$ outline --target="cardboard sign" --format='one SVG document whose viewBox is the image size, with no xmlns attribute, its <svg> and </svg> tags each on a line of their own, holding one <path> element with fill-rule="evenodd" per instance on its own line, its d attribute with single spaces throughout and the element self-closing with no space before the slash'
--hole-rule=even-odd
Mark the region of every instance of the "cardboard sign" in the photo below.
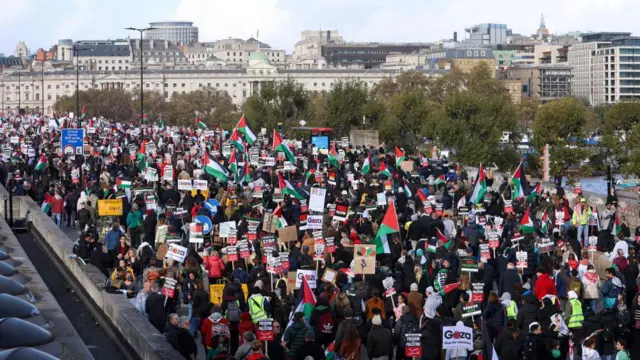
<svg viewBox="0 0 640 360">
<path fill-rule="evenodd" d="M 303 277 L 305 277 L 309 286 L 312 290 L 316 288 L 316 271 L 314 270 L 297 270 L 296 275 L 296 289 L 299 289 L 301 286 Z"/>
<path fill-rule="evenodd" d="M 269 233 L 275 233 L 276 231 L 277 219 L 272 213 L 265 213 L 263 217 L 262 228 L 263 231 Z"/>
<path fill-rule="evenodd" d="M 188 252 L 187 248 L 184 247 L 176 244 L 175 243 L 171 243 L 166 254 L 166 258 L 176 261 L 179 263 L 183 263 L 186 257 Z"/>
<path fill-rule="evenodd" d="M 224 222 L 220 223 L 219 232 L 219 236 L 222 237 L 228 237 L 229 235 L 230 230 L 236 230 L 236 225 L 235 221 L 227 221 L 229 222 Z"/>
<path fill-rule="evenodd" d="M 221 306 L 223 297 L 223 292 L 225 285 L 226 284 L 213 284 L 215 285 L 210 285 L 210 302 L 218 306 Z"/>
<path fill-rule="evenodd" d="M 400 164 L 401 169 L 405 172 L 410 173 L 413 171 L 414 165 L 414 161 L 410 160 L 406 161 L 402 161 Z"/>
<path fill-rule="evenodd" d="M 164 260 L 168 251 L 168 245 L 166 244 L 160 244 L 159 246 L 158 244 L 158 249 L 156 255 L 157 259 L 162 260 Z"/>
<path fill-rule="evenodd" d="M 388 180 L 384 182 L 384 190 L 386 191 L 390 191 L 394 188 L 393 187 L 392 181 Z"/>
<path fill-rule="evenodd" d="M 123 216 L 123 206 L 122 199 L 107 199 L 105 200 L 98 200 L 98 216 Z"/>
<path fill-rule="evenodd" d="M 278 229 L 278 238 L 279 242 L 285 244 L 292 241 L 297 241 L 298 239 L 298 235 L 296 226 L 290 226 Z"/>
<path fill-rule="evenodd" d="M 421 333 L 405 333 L 405 357 L 414 358 L 421 358 L 422 356 Z"/>
<path fill-rule="evenodd" d="M 592 251 L 597 251 L 597 245 L 598 237 L 596 236 L 589 236 L 588 241 L 588 250 L 594 252 Z"/>
<path fill-rule="evenodd" d="M 386 194 L 384 193 L 379 193 L 375 196 L 377 196 L 376 203 L 376 205 L 381 206 L 385 206 L 388 204 L 387 201 Z"/>
<path fill-rule="evenodd" d="M 173 181 L 174 175 L 173 165 L 167 165 L 164 167 L 163 180 L 169 181 Z"/>
<path fill-rule="evenodd" d="M 472 272 L 478 272 L 479 270 L 477 261 L 473 258 L 463 258 L 465 259 L 461 259 L 461 261 L 460 265 L 461 271 Z"/>
<path fill-rule="evenodd" d="M 321 279 L 324 282 L 331 283 L 335 283 L 335 282 L 337 278 L 338 272 L 334 270 L 327 267 L 324 272 Z"/>
<path fill-rule="evenodd" d="M 252 196 L 253 198 L 257 198 L 262 199 L 264 195 L 262 186 L 258 185 L 255 185 L 253 189 Z"/>
<path fill-rule="evenodd" d="M 354 246 L 354 273 L 359 274 L 375 274 L 376 260 L 376 245 L 368 245 L 358 244 Z"/>
<path fill-rule="evenodd" d="M 274 340 L 273 319 L 263 319 L 258 321 L 258 327 L 256 333 L 257 339 L 260 341 L 269 341 Z"/>
</svg>

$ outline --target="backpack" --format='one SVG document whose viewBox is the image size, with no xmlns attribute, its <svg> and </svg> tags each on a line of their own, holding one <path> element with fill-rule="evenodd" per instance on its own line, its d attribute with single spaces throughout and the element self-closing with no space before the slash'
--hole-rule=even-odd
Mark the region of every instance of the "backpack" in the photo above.
<svg viewBox="0 0 640 360">
<path fill-rule="evenodd" d="M 320 315 L 318 322 L 316 326 L 316 334 L 322 334 L 332 336 L 334 327 L 335 324 L 331 313 L 332 312 L 328 311 Z"/>
<path fill-rule="evenodd" d="M 569 283 L 569 291 L 574 291 L 580 298 L 581 292 L 581 284 L 580 280 L 576 279 L 577 278 L 572 278 Z"/>
<path fill-rule="evenodd" d="M 230 322 L 235 323 L 239 323 L 241 320 L 241 312 L 239 306 L 239 302 L 240 301 L 236 300 L 234 301 L 228 302 L 226 316 L 229 321 Z"/>
</svg>

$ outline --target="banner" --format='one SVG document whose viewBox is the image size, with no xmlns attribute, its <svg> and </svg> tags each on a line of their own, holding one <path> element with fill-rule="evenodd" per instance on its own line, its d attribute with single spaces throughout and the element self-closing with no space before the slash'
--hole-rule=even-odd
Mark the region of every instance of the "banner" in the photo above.
<svg viewBox="0 0 640 360">
<path fill-rule="evenodd" d="M 464 326 L 444 326 L 443 328 L 442 349 L 446 350 L 451 349 L 466 349 L 473 350 L 473 341 L 472 328 Z"/>
<path fill-rule="evenodd" d="M 99 216 L 123 216 L 123 208 L 122 199 L 106 199 L 104 200 L 98 200 L 98 212 Z"/>
</svg>

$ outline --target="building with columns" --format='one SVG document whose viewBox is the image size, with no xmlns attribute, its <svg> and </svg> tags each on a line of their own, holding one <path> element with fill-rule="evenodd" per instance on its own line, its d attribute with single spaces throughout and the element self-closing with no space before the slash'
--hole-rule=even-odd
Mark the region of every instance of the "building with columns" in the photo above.
<svg viewBox="0 0 640 360">
<path fill-rule="evenodd" d="M 384 79 L 398 75 L 400 70 L 356 69 L 281 69 L 272 64 L 263 52 L 254 52 L 249 56 L 247 68 L 238 69 L 209 69 L 205 68 L 181 69 L 145 69 L 144 80 L 144 91 L 160 91 L 168 101 L 173 94 L 189 92 L 205 88 L 212 88 L 228 92 L 235 104 L 240 105 L 252 94 L 258 92 L 264 83 L 293 79 L 303 85 L 307 91 L 329 91 L 332 85 L 341 80 L 354 79 L 360 80 L 368 87 L 372 87 Z M 76 72 L 70 69 L 57 71 L 17 70 L 0 73 L 0 107 L 3 111 L 17 108 L 19 98 L 22 107 L 29 111 L 39 112 L 42 102 L 41 94 L 44 93 L 45 114 L 52 114 L 54 103 L 64 95 L 74 95 L 76 84 Z M 138 69 L 112 71 L 84 70 L 79 72 L 79 90 L 98 89 L 122 89 L 134 93 L 140 90 L 140 74 Z M 424 70 L 428 76 L 439 76 L 442 71 Z"/>
</svg>

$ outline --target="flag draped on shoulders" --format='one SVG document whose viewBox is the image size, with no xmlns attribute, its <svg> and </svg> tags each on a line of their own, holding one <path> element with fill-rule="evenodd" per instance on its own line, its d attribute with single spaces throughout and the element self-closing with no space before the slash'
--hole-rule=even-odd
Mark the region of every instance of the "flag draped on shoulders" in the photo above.
<svg viewBox="0 0 640 360">
<path fill-rule="evenodd" d="M 392 200 L 389 205 L 386 213 L 374 239 L 373 242 L 376 246 L 376 254 L 391 253 L 388 240 L 388 235 L 396 233 L 399 233 L 400 229 L 395 205 Z"/>
<path fill-rule="evenodd" d="M 474 204 L 481 203 L 487 190 L 485 174 L 482 165 L 480 165 L 475 185 L 470 201 Z"/>
</svg>

